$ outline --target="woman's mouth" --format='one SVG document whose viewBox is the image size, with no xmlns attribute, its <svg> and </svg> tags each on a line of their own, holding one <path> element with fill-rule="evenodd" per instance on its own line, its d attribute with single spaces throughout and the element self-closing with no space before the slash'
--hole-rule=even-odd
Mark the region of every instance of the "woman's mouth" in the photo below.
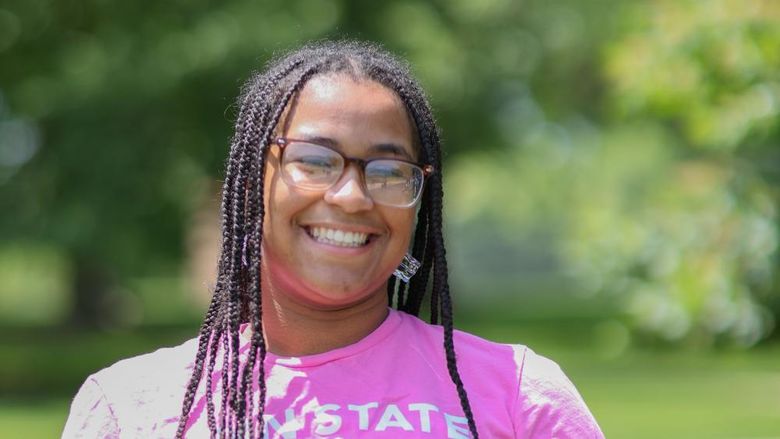
<svg viewBox="0 0 780 439">
<path fill-rule="evenodd" d="M 372 235 L 367 233 L 342 230 L 318 226 L 313 227 L 306 227 L 305 230 L 315 241 L 330 245 L 342 247 L 360 247 L 366 245 L 369 241 Z"/>
</svg>

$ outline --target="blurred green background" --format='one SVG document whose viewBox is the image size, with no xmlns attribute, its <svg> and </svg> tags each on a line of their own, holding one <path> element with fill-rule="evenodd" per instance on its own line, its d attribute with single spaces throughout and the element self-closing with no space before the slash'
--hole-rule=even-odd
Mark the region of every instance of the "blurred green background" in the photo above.
<svg viewBox="0 0 780 439">
<path fill-rule="evenodd" d="M 609 438 L 780 438 L 780 290 L 778 256 L 780 168 L 780 1 L 455 0 L 370 2 L 357 0 L 267 0 L 131 2 L 104 0 L 2 0 L 0 7 L 0 427 L 3 437 L 58 437 L 71 398 L 86 375 L 122 358 L 193 337 L 213 282 L 218 243 L 217 215 L 220 181 L 240 83 L 275 53 L 313 39 L 347 37 L 377 41 L 408 59 L 429 93 L 444 133 L 447 236 L 458 327 L 495 340 L 523 343 L 559 362 L 577 385 Z"/>
</svg>

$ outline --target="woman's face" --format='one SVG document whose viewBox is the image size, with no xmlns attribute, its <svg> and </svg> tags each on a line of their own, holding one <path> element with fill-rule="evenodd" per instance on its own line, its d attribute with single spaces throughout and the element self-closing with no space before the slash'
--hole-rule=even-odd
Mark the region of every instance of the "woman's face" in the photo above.
<svg viewBox="0 0 780 439">
<path fill-rule="evenodd" d="M 310 306 L 325 308 L 341 308 L 364 301 L 376 294 L 386 295 L 386 282 L 407 251 L 414 224 L 415 209 L 390 207 L 374 203 L 365 188 L 361 169 L 354 163 L 346 165 L 343 175 L 330 189 L 323 191 L 304 190 L 287 184 L 279 172 L 280 147 L 274 144 L 269 152 L 265 181 L 265 215 L 263 244 L 264 276 L 269 276 L 274 290 L 283 292 L 287 297 Z M 321 75 L 311 79 L 290 106 L 276 133 L 286 138 L 306 140 L 332 147 L 348 157 L 366 159 L 379 157 L 416 160 L 411 123 L 402 102 L 394 92 L 378 83 L 367 80 L 357 80 L 341 75 Z M 329 231 L 368 235 L 366 242 L 356 247 L 343 245 L 317 237 Z"/>
</svg>

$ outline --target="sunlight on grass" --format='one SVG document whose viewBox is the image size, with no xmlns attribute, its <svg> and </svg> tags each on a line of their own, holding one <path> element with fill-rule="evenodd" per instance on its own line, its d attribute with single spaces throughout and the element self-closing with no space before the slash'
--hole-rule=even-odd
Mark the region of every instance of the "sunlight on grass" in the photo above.
<svg viewBox="0 0 780 439">
<path fill-rule="evenodd" d="M 0 400 L 0 430 L 5 438 L 57 438 L 61 435 L 70 402 L 70 398 L 58 398 L 23 401 L 4 399 Z"/>
<path fill-rule="evenodd" d="M 684 367 L 659 367 L 654 370 L 643 368 L 634 371 L 607 366 L 597 373 L 583 373 L 573 369 L 571 374 L 608 437 L 621 438 L 692 438 L 696 437 L 719 438 L 757 438 L 780 437 L 780 372 L 727 370 L 701 370 L 697 372 Z"/>
</svg>

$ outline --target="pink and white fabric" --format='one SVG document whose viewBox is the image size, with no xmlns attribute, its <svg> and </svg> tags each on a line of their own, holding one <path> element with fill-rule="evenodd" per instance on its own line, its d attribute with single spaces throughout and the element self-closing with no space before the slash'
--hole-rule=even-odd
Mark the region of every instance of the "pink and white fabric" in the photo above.
<svg viewBox="0 0 780 439">
<path fill-rule="evenodd" d="M 265 438 L 470 438 L 468 426 L 445 362 L 442 328 L 391 309 L 385 321 L 373 332 L 357 343 L 322 354 L 300 357 L 281 357 L 268 353 L 265 366 L 268 391 L 265 414 Z M 556 364 L 523 346 L 494 343 L 456 330 L 454 342 L 460 370 L 481 438 L 603 438 L 602 432 L 576 389 Z M 192 370 L 197 341 L 193 339 L 179 346 L 124 360 L 90 376 L 76 395 L 63 434 L 63 438 L 173 438 L 177 428 L 183 395 Z M 202 384 L 188 420 L 186 438 L 208 438 L 206 400 Z M 221 380 L 221 370 L 215 370 L 213 381 Z M 219 409 L 218 393 L 215 397 Z"/>
</svg>

